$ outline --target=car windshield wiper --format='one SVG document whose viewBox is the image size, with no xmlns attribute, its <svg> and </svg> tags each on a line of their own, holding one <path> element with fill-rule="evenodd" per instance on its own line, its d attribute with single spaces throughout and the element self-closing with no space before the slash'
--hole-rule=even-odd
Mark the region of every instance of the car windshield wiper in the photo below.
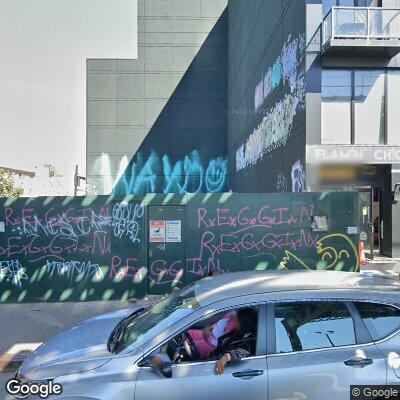
<svg viewBox="0 0 400 400">
<path fill-rule="evenodd" d="M 114 353 L 117 347 L 119 341 L 123 333 L 130 322 L 140 314 L 148 308 L 142 307 L 126 317 L 117 324 L 111 333 L 108 339 L 107 344 L 107 348 L 110 353 Z"/>
</svg>

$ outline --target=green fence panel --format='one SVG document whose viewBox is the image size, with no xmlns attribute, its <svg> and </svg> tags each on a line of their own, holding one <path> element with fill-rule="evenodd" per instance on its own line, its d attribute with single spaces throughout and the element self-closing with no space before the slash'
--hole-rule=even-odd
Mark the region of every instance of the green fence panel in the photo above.
<svg viewBox="0 0 400 400">
<path fill-rule="evenodd" d="M 172 289 L 206 276 L 213 270 L 228 272 L 243 270 L 308 269 L 358 271 L 357 193 L 353 192 L 325 192 L 321 193 L 273 194 L 236 194 L 232 193 L 183 195 L 147 195 L 140 197 L 117 197 L 109 196 L 0 199 L 0 302 L 98 300 L 140 298 L 148 294 L 169 293 Z"/>
</svg>

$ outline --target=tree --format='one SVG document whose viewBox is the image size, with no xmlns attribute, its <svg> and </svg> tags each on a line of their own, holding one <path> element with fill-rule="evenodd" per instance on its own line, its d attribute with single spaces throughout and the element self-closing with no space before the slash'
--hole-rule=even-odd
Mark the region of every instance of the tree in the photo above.
<svg viewBox="0 0 400 400">
<path fill-rule="evenodd" d="M 49 177 L 62 177 L 62 175 L 57 172 L 55 167 L 53 165 L 49 164 L 45 164 L 44 167 L 48 169 L 49 173 Z"/>
<path fill-rule="evenodd" d="M 0 169 L 0 197 L 18 197 L 22 195 L 23 194 L 23 190 L 24 189 L 15 187 L 14 179 L 13 178 L 12 174 L 4 170 Z"/>
</svg>

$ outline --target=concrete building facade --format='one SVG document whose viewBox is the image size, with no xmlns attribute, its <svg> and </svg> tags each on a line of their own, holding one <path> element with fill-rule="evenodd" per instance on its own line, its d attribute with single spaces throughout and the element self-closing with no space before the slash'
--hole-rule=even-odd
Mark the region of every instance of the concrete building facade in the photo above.
<svg viewBox="0 0 400 400">
<path fill-rule="evenodd" d="M 119 194 L 140 194 L 148 192 L 214 192 L 228 190 L 227 153 L 226 149 L 227 125 L 226 115 L 227 103 L 227 0 L 138 0 L 138 60 L 113 60 L 93 59 L 87 60 L 87 182 L 96 187 L 98 194 L 107 194 L 113 191 Z"/>
<path fill-rule="evenodd" d="M 369 255 L 400 256 L 400 227 L 396 223 L 400 216 L 400 208 L 394 196 L 395 185 L 400 182 L 400 129 L 397 116 L 400 103 L 400 0 L 223 0 L 142 0 L 139 4 L 139 60 L 88 60 L 88 182 L 96 186 L 100 194 L 113 192 L 117 194 L 217 192 L 228 191 L 247 193 L 316 191 L 323 190 L 357 190 L 359 194 L 359 221 L 357 232 Z"/>
</svg>

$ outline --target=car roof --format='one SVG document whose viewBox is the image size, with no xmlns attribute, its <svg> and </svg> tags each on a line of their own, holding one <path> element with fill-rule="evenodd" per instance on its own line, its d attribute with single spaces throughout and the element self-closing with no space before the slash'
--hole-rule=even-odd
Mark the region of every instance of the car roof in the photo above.
<svg viewBox="0 0 400 400">
<path fill-rule="evenodd" d="M 383 292 L 400 290 L 400 282 L 391 278 L 367 272 L 361 273 L 330 271 L 295 271 L 282 270 L 267 272 L 252 271 L 223 274 L 213 277 L 207 277 L 197 282 L 195 286 L 195 292 L 196 298 L 201 305 L 205 305 L 217 301 L 234 297 L 256 294 L 300 291 L 309 290 L 318 291 L 352 289 L 362 292 L 370 290 Z"/>
</svg>

